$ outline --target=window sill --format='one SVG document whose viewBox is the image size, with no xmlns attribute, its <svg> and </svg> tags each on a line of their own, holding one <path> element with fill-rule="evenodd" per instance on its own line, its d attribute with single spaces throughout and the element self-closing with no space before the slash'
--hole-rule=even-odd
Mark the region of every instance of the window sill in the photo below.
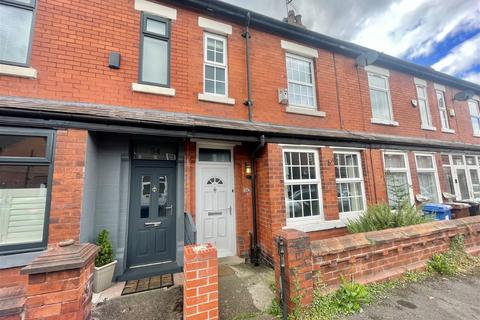
<svg viewBox="0 0 480 320">
<path fill-rule="evenodd" d="M 480 134 L 473 134 L 474 137 L 480 137 Z"/>
<path fill-rule="evenodd" d="M 371 123 L 373 124 L 377 124 L 391 126 L 399 126 L 399 123 L 397 121 L 389 120 L 379 119 L 371 118 Z"/>
<path fill-rule="evenodd" d="M 28 264 L 34 259 L 42 253 L 45 252 L 41 250 L 39 251 L 31 252 L 14 254 L 6 255 L 1 256 L 0 263 L 0 270 L 9 268 L 18 267 L 24 266 Z"/>
<path fill-rule="evenodd" d="M 315 109 L 310 109 L 301 107 L 291 106 L 287 106 L 286 108 L 286 112 L 289 113 L 299 114 L 311 116 L 321 117 L 325 117 L 326 115 L 327 114 L 323 111 L 319 111 Z"/>
<path fill-rule="evenodd" d="M 169 96 L 175 96 L 175 89 L 151 85 L 142 84 L 136 83 L 132 83 L 132 91 L 151 94 Z"/>
<path fill-rule="evenodd" d="M 421 126 L 421 128 L 422 130 L 435 131 L 437 130 L 436 127 L 432 126 Z"/>
<path fill-rule="evenodd" d="M 452 129 L 442 128 L 441 131 L 445 133 L 454 134 L 455 132 L 456 131 Z"/>
<path fill-rule="evenodd" d="M 326 230 L 345 227 L 344 221 L 340 220 L 324 220 L 317 219 L 309 221 L 287 221 L 287 225 L 283 229 L 293 228 L 305 232 L 310 232 Z"/>
<path fill-rule="evenodd" d="M 202 101 L 218 103 L 222 104 L 233 105 L 235 104 L 235 99 L 227 97 L 216 96 L 214 95 L 202 93 L 199 93 L 198 96 L 198 100 Z"/>
<path fill-rule="evenodd" d="M 24 78 L 36 79 L 38 74 L 36 69 L 29 67 L 22 67 L 4 64 L 0 64 L 0 75 L 11 76 L 21 77 Z"/>
</svg>

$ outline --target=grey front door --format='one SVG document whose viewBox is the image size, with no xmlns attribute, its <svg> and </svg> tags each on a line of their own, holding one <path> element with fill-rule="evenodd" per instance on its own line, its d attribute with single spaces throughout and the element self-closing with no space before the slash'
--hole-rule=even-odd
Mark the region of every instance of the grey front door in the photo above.
<svg viewBox="0 0 480 320">
<path fill-rule="evenodd" d="M 176 186 L 175 163 L 170 161 L 135 161 L 132 170 L 131 196 L 127 261 L 129 267 L 132 268 L 155 264 L 170 262 L 175 260 L 176 229 L 175 198 Z"/>
</svg>

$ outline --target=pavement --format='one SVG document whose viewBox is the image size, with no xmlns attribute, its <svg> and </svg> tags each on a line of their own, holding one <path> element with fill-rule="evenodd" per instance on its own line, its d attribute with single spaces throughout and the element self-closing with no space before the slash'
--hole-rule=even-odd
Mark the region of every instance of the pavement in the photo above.
<svg viewBox="0 0 480 320">
<path fill-rule="evenodd" d="M 398 288 L 389 293 L 388 297 L 371 305 L 366 307 L 362 313 L 347 317 L 344 319 L 375 320 L 388 320 L 392 319 L 411 320 L 417 319 L 428 320 L 471 320 L 480 319 L 480 270 L 476 270 L 471 274 L 448 279 L 440 277 L 420 283 L 411 284 L 404 288 Z"/>
</svg>

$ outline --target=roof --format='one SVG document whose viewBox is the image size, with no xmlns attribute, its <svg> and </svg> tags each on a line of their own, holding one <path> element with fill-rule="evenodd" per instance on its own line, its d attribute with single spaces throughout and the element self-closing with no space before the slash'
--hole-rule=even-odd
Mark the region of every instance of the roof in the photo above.
<svg viewBox="0 0 480 320">
<path fill-rule="evenodd" d="M 356 57 L 362 53 L 373 50 L 359 45 L 341 40 L 278 20 L 252 11 L 217 0 L 166 0 L 174 4 L 201 11 L 210 16 L 233 21 L 239 24 L 245 24 L 247 15 L 250 11 L 250 27 L 261 30 L 320 48 L 323 48 L 344 54 L 352 57 Z M 376 64 L 382 65 L 422 78 L 430 80 L 462 90 L 471 90 L 478 94 L 480 93 L 480 85 L 460 79 L 456 77 L 437 71 L 429 67 L 422 66 L 379 52 L 379 57 Z"/>
<path fill-rule="evenodd" d="M 119 106 L 29 98 L 5 96 L 0 96 L 0 123 L 14 125 L 20 125 L 16 122 L 8 122 L 7 116 L 15 116 L 39 118 L 38 123 L 47 119 L 63 119 L 79 121 L 76 127 L 87 128 L 85 123 L 89 122 L 111 125 L 130 126 L 146 128 L 157 128 L 173 130 L 182 130 L 187 133 L 198 132 L 218 132 L 224 134 L 248 136 L 257 138 L 261 135 L 267 135 L 267 141 L 288 143 L 296 139 L 296 144 L 300 140 L 305 143 L 317 144 L 321 142 L 332 145 L 338 145 L 355 143 L 382 146 L 396 146 L 404 148 L 427 148 L 449 150 L 465 150 L 480 153 L 480 145 L 456 142 L 379 134 L 320 128 L 309 128 L 272 124 L 264 122 L 252 122 L 245 120 L 236 120 L 183 113 L 161 111 L 152 109 L 130 108 Z M 109 127 L 112 132 L 117 132 L 118 127 Z"/>
</svg>

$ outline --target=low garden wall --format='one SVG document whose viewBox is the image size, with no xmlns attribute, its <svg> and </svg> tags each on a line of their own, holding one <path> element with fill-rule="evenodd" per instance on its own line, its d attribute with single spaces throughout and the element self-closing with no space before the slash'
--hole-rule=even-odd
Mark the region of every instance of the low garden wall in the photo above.
<svg viewBox="0 0 480 320">
<path fill-rule="evenodd" d="M 434 253 L 448 251 L 451 239 L 458 235 L 464 236 L 465 245 L 469 253 L 476 255 L 480 253 L 480 216 L 448 221 L 439 221 L 394 229 L 354 234 L 322 240 L 311 241 L 306 233 L 293 229 L 286 229 L 279 232 L 274 239 L 277 247 L 280 239 L 283 245 L 285 273 L 284 288 L 285 297 L 289 304 L 290 311 L 294 306 L 293 300 L 303 305 L 311 304 L 314 291 L 321 284 L 326 291 L 334 290 L 340 283 L 342 276 L 349 280 L 364 283 L 376 282 L 399 277 L 407 271 L 416 271 L 425 269 L 428 261 Z M 275 270 L 278 292 L 281 288 L 280 277 L 281 261 L 280 254 L 275 254 Z"/>
</svg>

